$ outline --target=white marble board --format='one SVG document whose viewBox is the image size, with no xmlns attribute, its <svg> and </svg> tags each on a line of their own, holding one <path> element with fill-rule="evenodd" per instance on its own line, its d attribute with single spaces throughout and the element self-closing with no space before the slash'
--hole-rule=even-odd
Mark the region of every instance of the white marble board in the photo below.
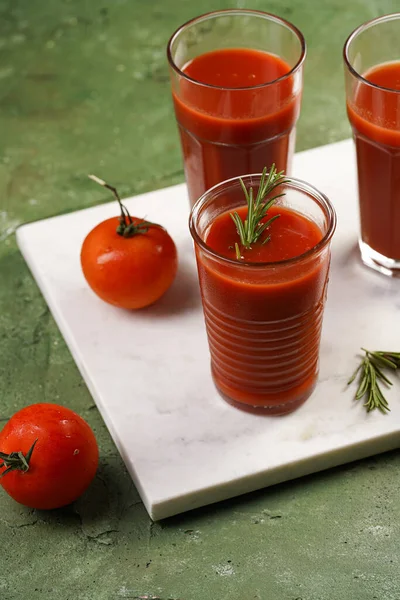
<svg viewBox="0 0 400 600">
<path fill-rule="evenodd" d="M 357 363 L 356 354 L 359 348 L 400 350 L 400 280 L 390 279 L 361 266 L 356 247 L 358 223 L 354 153 L 352 142 L 347 140 L 296 154 L 294 162 L 294 175 L 315 185 L 333 201 L 338 213 L 338 227 L 334 238 L 331 277 L 323 330 L 319 385 L 307 403 L 293 414 L 283 417 L 252 416 L 227 405 L 219 396 L 212 383 L 191 239 L 187 228 L 188 204 L 185 185 L 180 185 L 131 198 L 125 202 L 132 214 L 162 223 L 173 236 L 179 250 L 180 266 L 176 282 L 163 299 L 153 307 L 137 312 L 123 311 L 103 303 L 88 289 L 80 269 L 79 255 L 81 244 L 88 231 L 100 221 L 116 214 L 117 206 L 115 202 L 21 226 L 17 232 L 18 244 L 43 294 L 149 512 L 155 520 L 400 446 L 400 383 L 396 383 L 388 393 L 392 413 L 385 416 L 376 411 L 367 415 L 361 403 L 353 402 L 354 387 L 346 390 L 346 382 Z"/>
</svg>

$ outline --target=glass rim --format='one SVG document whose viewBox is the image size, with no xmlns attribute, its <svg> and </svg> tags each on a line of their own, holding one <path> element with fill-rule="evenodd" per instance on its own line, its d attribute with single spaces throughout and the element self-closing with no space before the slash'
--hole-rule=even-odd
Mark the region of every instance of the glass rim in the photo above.
<svg viewBox="0 0 400 600">
<path fill-rule="evenodd" d="M 400 90 L 396 90 L 392 88 L 388 88 L 371 82 L 364 77 L 351 65 L 349 57 L 349 50 L 352 43 L 360 33 L 369 29 L 370 28 L 385 22 L 400 19 L 400 12 L 397 12 L 381 16 L 370 20 L 357 27 L 348 37 L 343 48 L 343 57 L 345 65 L 352 75 L 356 77 L 360 82 L 374 89 L 395 94 L 400 94 Z"/>
<path fill-rule="evenodd" d="M 288 78 L 301 68 L 306 56 L 307 50 L 305 39 L 300 30 L 294 25 L 288 21 L 271 13 L 249 9 L 224 9 L 205 13 L 187 21 L 175 30 L 168 41 L 167 48 L 167 58 L 170 66 L 176 73 L 192 83 L 206 88 L 230 91 L 252 90 L 276 84 Z M 261 17 L 282 24 L 296 35 L 300 42 L 301 49 L 299 58 L 295 65 L 288 72 L 272 81 L 251 86 L 241 87 L 227 87 L 204 83 L 189 76 L 177 66 L 172 56 L 172 45 L 181 32 L 194 23 L 220 16 L 226 15 L 231 14 L 236 15 L 240 14 Z"/>
<path fill-rule="evenodd" d="M 236 260 L 225 256 L 214 250 L 204 242 L 197 231 L 195 220 L 207 197 L 225 185 L 242 180 L 257 178 L 261 179 L 262 173 L 256 173 L 231 178 L 215 185 L 202 194 L 191 209 L 189 220 L 189 229 L 194 242 L 199 246 L 208 254 L 229 265 L 233 265 L 238 268 L 247 267 L 254 269 L 271 268 L 290 266 L 301 262 L 315 254 L 324 248 L 330 241 L 336 228 L 337 219 L 336 212 L 332 203 L 326 195 L 310 184 L 300 179 L 289 177 L 285 178 L 285 183 L 292 185 L 293 188 L 310 194 L 324 210 L 328 217 L 329 221 L 329 225 L 326 232 L 318 243 L 304 253 L 291 258 L 278 261 L 258 262 L 241 261 L 240 263 Z"/>
</svg>

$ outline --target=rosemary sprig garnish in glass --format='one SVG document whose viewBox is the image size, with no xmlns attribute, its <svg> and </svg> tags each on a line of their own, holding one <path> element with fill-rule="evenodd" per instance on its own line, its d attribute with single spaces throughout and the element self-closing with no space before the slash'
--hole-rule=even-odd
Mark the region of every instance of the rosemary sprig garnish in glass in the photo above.
<svg viewBox="0 0 400 600">
<path fill-rule="evenodd" d="M 263 170 L 257 195 L 254 200 L 253 188 L 247 190 L 242 179 L 240 177 L 240 183 L 245 196 L 248 209 L 247 217 L 244 221 L 236 211 L 230 214 L 236 226 L 237 232 L 240 238 L 241 247 L 247 250 L 260 239 L 261 236 L 280 215 L 275 215 L 266 221 L 262 222 L 268 211 L 278 198 L 282 197 L 284 193 L 279 194 L 274 196 L 264 203 L 264 199 L 272 193 L 274 189 L 286 182 L 283 171 L 278 173 L 274 163 L 270 169 L 268 176 L 266 166 Z M 242 257 L 239 244 L 235 243 L 236 258 L 241 261 Z M 268 242 L 271 236 L 269 234 L 262 242 L 263 245 Z"/>
<path fill-rule="evenodd" d="M 368 412 L 377 409 L 384 413 L 390 412 L 387 400 L 384 396 L 379 383 L 380 382 L 387 386 L 391 386 L 392 382 L 388 378 L 382 370 L 387 369 L 395 370 L 400 368 L 400 352 L 370 351 L 360 348 L 365 354 L 360 364 L 348 382 L 349 386 L 359 374 L 359 383 L 355 398 L 357 401 L 366 396 L 366 401 L 364 405 Z"/>
</svg>

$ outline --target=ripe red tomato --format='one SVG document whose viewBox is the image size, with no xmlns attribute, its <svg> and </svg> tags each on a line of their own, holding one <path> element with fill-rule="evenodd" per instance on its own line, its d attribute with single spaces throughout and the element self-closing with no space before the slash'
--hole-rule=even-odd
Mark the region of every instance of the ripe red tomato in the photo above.
<svg viewBox="0 0 400 600">
<path fill-rule="evenodd" d="M 52 509 L 66 505 L 74 501 L 86 490 L 96 473 L 98 462 L 98 446 L 92 429 L 79 415 L 67 408 L 53 404 L 41 403 L 29 406 L 14 414 L 0 433 L 0 455 L 2 462 L 0 483 L 6 492 L 16 501 L 32 508 L 43 509 Z M 29 452 L 34 444 L 30 458 Z M 6 472 L 7 466 L 11 468 Z"/>
<path fill-rule="evenodd" d="M 178 262 L 175 244 L 165 229 L 158 225 L 147 224 L 141 219 L 130 217 L 134 233 L 130 236 L 125 234 L 129 224 L 123 225 L 125 233 L 119 233 L 116 230 L 121 227 L 121 216 L 105 220 L 97 225 L 85 238 L 81 251 L 81 266 L 87 282 L 94 292 L 106 302 L 125 309 L 139 309 L 154 303 L 166 292 L 175 278 Z"/>
</svg>

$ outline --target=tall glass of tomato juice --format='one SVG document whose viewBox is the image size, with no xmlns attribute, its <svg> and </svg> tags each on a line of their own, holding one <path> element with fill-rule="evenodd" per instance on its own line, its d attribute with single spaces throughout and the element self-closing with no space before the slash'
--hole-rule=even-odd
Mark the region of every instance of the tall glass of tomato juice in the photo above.
<svg viewBox="0 0 400 600">
<path fill-rule="evenodd" d="M 357 157 L 360 218 L 361 224 L 361 234 L 359 242 L 363 263 L 389 276 L 400 275 L 400 55 L 399 50 L 400 28 L 400 13 L 381 17 L 362 25 L 349 36 L 344 47 L 345 78 L 346 82 L 347 112 L 353 131 Z"/>
<path fill-rule="evenodd" d="M 224 10 L 203 15 L 186 23 L 173 34 L 168 44 L 167 55 L 169 61 L 173 100 L 180 138 L 191 205 L 210 187 L 229 178 L 254 172 L 261 172 L 265 165 L 275 163 L 278 169 L 289 173 L 295 141 L 295 127 L 300 112 L 303 66 L 306 53 L 305 41 L 300 31 L 287 21 L 270 14 L 249 10 Z"/>
<path fill-rule="evenodd" d="M 247 211 L 239 177 L 216 185 L 205 193 L 192 208 L 189 225 L 195 248 L 204 315 L 210 350 L 212 375 L 217 388 L 228 402 L 249 411 L 282 414 L 292 412 L 310 396 L 316 384 L 318 372 L 320 338 L 330 263 L 330 243 L 336 224 L 335 212 L 329 200 L 315 188 L 299 180 L 289 178 L 282 188 L 285 194 L 267 214 L 281 214 L 270 226 L 270 241 L 251 250 L 244 260 L 236 260 L 233 248 L 237 233 L 230 214 L 234 209 L 246 217 Z M 256 194 L 261 175 L 248 175 L 242 178 L 247 188 L 252 187 Z"/>
</svg>

